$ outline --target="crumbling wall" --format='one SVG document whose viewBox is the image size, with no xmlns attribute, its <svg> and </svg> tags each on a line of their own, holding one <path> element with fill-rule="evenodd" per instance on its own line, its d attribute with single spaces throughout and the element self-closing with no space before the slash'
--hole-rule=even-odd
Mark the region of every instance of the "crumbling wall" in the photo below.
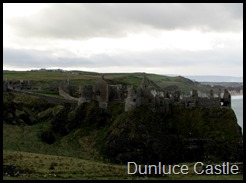
<svg viewBox="0 0 246 183">
<path fill-rule="evenodd" d="M 109 85 L 109 101 L 121 100 L 122 98 L 122 92 L 123 94 L 122 89 L 122 85 Z"/>
<path fill-rule="evenodd" d="M 194 89 L 192 91 L 192 96 L 190 97 L 192 97 L 194 101 L 198 101 L 198 91 Z"/>
<path fill-rule="evenodd" d="M 106 81 L 105 81 L 102 76 L 102 78 L 101 78 L 97 80 L 93 89 L 94 89 L 94 100 L 98 101 L 99 103 L 99 107 L 105 109 L 107 109 L 109 98 L 109 86 Z"/>
<path fill-rule="evenodd" d="M 223 97 L 221 101 L 222 101 L 223 106 L 231 108 L 231 95 L 227 89 L 226 90 L 225 88 Z"/>
<path fill-rule="evenodd" d="M 83 103 L 88 102 L 88 103 L 92 100 L 93 94 L 93 87 L 89 85 L 84 85 L 86 86 L 80 86 L 79 91 L 79 97 L 80 95 L 78 103 L 79 105 Z"/>
<path fill-rule="evenodd" d="M 166 110 L 168 110 L 171 104 L 184 106 L 192 108 L 196 107 L 207 108 L 217 108 L 221 107 L 221 101 L 223 104 L 223 106 L 231 106 L 231 97 L 229 91 L 225 90 L 223 98 L 217 97 L 211 89 L 209 96 L 204 97 L 198 96 L 199 91 L 193 89 L 190 96 L 181 96 L 181 92 L 178 90 L 172 92 L 166 91 L 157 91 L 151 84 L 150 80 L 144 75 L 144 77 L 139 87 L 129 86 L 123 89 L 122 85 L 110 85 L 105 81 L 103 76 L 97 80 L 95 86 L 85 86 L 80 88 L 80 96 L 79 103 L 90 102 L 91 100 L 95 100 L 99 102 L 99 107 L 107 109 L 108 105 L 108 102 L 120 100 L 125 100 L 125 111 L 130 111 L 141 105 L 147 106 L 151 109 L 154 109 L 158 107 L 162 107 Z"/>
<path fill-rule="evenodd" d="M 65 92 L 62 88 L 63 87 L 59 87 L 59 95 L 65 98 L 66 99 L 77 101 L 79 100 L 79 99 L 71 96 Z"/>
<path fill-rule="evenodd" d="M 8 83 L 7 88 L 13 90 L 21 90 L 22 88 L 21 81 L 19 80 L 12 80 L 8 81 Z"/>
<path fill-rule="evenodd" d="M 4 86 L 7 92 L 7 89 L 20 90 L 27 90 L 31 89 L 31 81 L 29 80 L 11 80 L 7 81 L 8 80 L 4 81 L 5 86 Z"/>
<path fill-rule="evenodd" d="M 139 88 L 137 88 L 133 86 L 128 86 L 127 89 L 128 92 L 127 97 L 125 100 L 125 111 L 130 111 L 134 109 L 142 104 L 141 97 L 142 96 L 141 89 Z"/>
<path fill-rule="evenodd" d="M 199 98 L 198 100 L 197 107 L 208 108 L 220 108 L 221 106 L 221 99 L 217 97 L 218 98 L 210 98 L 212 99 L 206 98 Z"/>
<path fill-rule="evenodd" d="M 155 102 L 155 98 L 153 94 L 154 94 L 154 91 L 152 95 L 152 89 L 151 87 L 147 87 L 143 89 L 142 90 L 142 94 L 141 98 L 142 102 L 141 101 L 142 105 L 149 106 L 150 108 L 154 108 L 156 104 Z"/>
</svg>

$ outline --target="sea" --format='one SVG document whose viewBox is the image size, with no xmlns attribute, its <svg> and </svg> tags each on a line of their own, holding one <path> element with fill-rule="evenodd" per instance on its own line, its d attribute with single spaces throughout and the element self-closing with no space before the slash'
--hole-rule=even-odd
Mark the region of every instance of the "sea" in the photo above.
<svg viewBox="0 0 246 183">
<path fill-rule="evenodd" d="M 231 106 L 234 111 L 236 115 L 238 124 L 242 127 L 242 133 L 243 131 L 243 95 L 239 95 L 241 96 L 231 96 Z"/>
</svg>

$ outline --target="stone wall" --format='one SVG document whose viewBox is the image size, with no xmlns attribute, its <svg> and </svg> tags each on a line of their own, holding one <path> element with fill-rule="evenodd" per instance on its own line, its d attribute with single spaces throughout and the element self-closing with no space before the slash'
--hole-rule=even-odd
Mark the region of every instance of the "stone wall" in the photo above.
<svg viewBox="0 0 246 183">
<path fill-rule="evenodd" d="M 97 80 L 94 87 L 95 99 L 96 100 L 100 103 L 101 102 L 108 102 L 109 88 L 109 87 L 106 81 L 102 78 L 98 79 L 100 80 Z"/>
<path fill-rule="evenodd" d="M 86 86 L 80 86 L 79 91 L 79 95 L 80 95 L 79 99 L 79 103 L 78 104 L 84 103 L 87 102 L 89 103 L 92 99 L 93 95 L 93 87 L 89 85 L 84 85 Z"/>
<path fill-rule="evenodd" d="M 71 96 L 64 91 L 60 86 L 59 88 L 59 95 L 65 98 L 66 99 L 73 100 L 78 102 L 79 99 Z"/>
<path fill-rule="evenodd" d="M 127 86 L 121 85 L 123 84 L 119 84 L 117 85 L 109 85 L 109 101 L 122 101 L 126 99 L 127 95 Z"/>
<path fill-rule="evenodd" d="M 221 99 L 217 97 L 218 98 L 210 98 L 212 99 L 206 98 L 199 98 L 198 100 L 197 107 L 208 108 L 220 108 L 221 106 Z"/>
<path fill-rule="evenodd" d="M 141 100 L 142 92 L 141 94 L 141 89 L 139 88 L 137 88 L 133 86 L 128 86 L 127 89 L 128 95 L 127 93 L 127 98 L 125 100 L 125 111 L 130 111 L 141 105 L 142 101 Z"/>
<path fill-rule="evenodd" d="M 11 80 L 7 81 L 4 82 L 7 82 L 7 89 L 22 90 L 27 90 L 31 89 L 31 81 L 29 80 Z"/>
<path fill-rule="evenodd" d="M 229 107 L 230 109 L 231 105 L 231 96 L 228 90 L 226 89 L 225 88 L 224 93 L 222 100 L 223 106 Z"/>
<path fill-rule="evenodd" d="M 145 106 L 149 106 L 150 108 L 154 108 L 156 105 L 156 101 L 154 95 L 152 93 L 152 89 L 151 87 L 147 87 L 143 89 L 142 88 L 141 104 Z"/>
</svg>

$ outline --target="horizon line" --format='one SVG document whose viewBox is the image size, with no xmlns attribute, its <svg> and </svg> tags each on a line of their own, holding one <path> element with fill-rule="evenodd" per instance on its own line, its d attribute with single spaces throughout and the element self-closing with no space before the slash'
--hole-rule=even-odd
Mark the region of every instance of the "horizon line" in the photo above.
<svg viewBox="0 0 246 183">
<path fill-rule="evenodd" d="M 191 76 L 189 77 L 196 76 L 194 77 L 199 76 L 206 76 L 223 77 L 232 77 L 243 78 L 243 76 L 239 76 L 225 75 L 206 75 L 202 74 L 200 75 L 196 75 L 192 74 L 194 75 L 178 74 L 169 74 L 171 73 L 167 74 L 160 74 L 148 72 L 104 72 L 90 71 L 82 70 L 68 69 L 54 68 L 50 69 L 52 68 L 42 68 L 38 69 L 32 69 L 20 70 L 10 69 L 12 70 L 8 69 L 3 69 L 3 71 L 10 71 L 19 72 L 36 71 L 40 71 L 41 69 L 48 70 L 55 70 L 70 71 L 87 72 L 97 73 L 102 74 L 102 73 L 105 74 L 112 74 L 117 73 L 115 74 L 131 73 L 140 73 L 155 74 L 159 75 L 176 76 Z"/>
</svg>

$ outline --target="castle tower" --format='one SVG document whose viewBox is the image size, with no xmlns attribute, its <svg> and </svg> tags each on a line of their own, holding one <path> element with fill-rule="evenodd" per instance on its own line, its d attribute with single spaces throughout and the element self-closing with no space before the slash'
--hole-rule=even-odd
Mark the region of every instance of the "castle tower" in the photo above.
<svg viewBox="0 0 246 183">
<path fill-rule="evenodd" d="M 141 90 L 140 88 L 136 88 L 132 86 L 128 86 L 127 89 L 128 95 L 127 93 L 127 98 L 125 100 L 125 111 L 130 111 L 141 105 Z"/>
<path fill-rule="evenodd" d="M 95 100 L 99 102 L 99 107 L 105 109 L 107 109 L 109 98 L 109 86 L 105 80 L 104 79 L 104 75 L 102 75 L 102 77 L 97 80 L 95 84 L 94 90 L 95 96 L 94 95 Z"/>
<path fill-rule="evenodd" d="M 198 94 L 197 90 L 193 89 L 192 90 L 192 97 L 194 101 L 198 101 Z"/>
<path fill-rule="evenodd" d="M 223 101 L 223 106 L 227 106 L 227 107 L 231 108 L 231 96 L 228 90 L 226 89 L 224 89 L 224 93 L 222 101 Z"/>
</svg>

